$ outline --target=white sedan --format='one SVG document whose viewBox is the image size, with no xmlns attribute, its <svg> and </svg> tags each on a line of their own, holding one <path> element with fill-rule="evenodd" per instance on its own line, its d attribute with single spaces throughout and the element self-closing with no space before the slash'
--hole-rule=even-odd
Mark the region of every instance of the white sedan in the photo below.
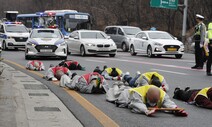
<svg viewBox="0 0 212 127">
<path fill-rule="evenodd" d="M 27 41 L 25 48 L 25 59 L 29 59 L 33 57 L 58 57 L 62 59 L 66 59 L 67 57 L 67 45 L 61 32 L 57 29 L 33 29 L 28 40 Z"/>
<path fill-rule="evenodd" d="M 131 41 L 130 47 L 130 51 L 131 55 L 135 55 L 138 53 L 143 53 L 148 55 L 148 57 L 151 57 L 155 55 L 161 56 L 162 55 L 175 55 L 175 57 L 179 59 L 180 58 L 183 56 L 184 52 L 184 47 L 183 43 L 179 41 L 174 37 L 170 34 L 166 32 L 160 31 L 141 31 L 143 32 L 139 32 Z"/>
<path fill-rule="evenodd" d="M 68 52 L 71 53 L 78 53 L 82 56 L 84 56 L 88 54 L 109 54 L 110 57 L 115 57 L 117 50 L 116 44 L 115 44 L 113 40 L 108 37 L 104 32 L 95 30 L 78 30 L 73 32 L 72 32 L 68 39 L 67 40 L 68 48 Z"/>
</svg>

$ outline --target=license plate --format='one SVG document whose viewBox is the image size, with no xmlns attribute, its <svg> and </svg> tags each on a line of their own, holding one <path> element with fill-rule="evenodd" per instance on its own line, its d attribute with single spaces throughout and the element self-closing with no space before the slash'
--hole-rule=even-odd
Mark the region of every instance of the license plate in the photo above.
<svg viewBox="0 0 212 127">
<path fill-rule="evenodd" d="M 177 49 L 175 48 L 167 48 L 167 51 L 177 51 Z"/>
<path fill-rule="evenodd" d="M 52 52 L 52 49 L 40 49 L 40 52 Z"/>
<path fill-rule="evenodd" d="M 107 49 L 99 49 L 99 51 L 110 51 Z"/>
</svg>

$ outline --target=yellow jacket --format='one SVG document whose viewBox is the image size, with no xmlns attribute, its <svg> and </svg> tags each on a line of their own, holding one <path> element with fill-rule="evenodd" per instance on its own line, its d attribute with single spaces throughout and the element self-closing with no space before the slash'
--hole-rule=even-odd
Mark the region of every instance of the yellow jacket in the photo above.
<svg viewBox="0 0 212 127">
<path fill-rule="evenodd" d="M 154 75 L 159 78 L 159 79 L 161 83 L 164 79 L 164 77 L 158 73 L 156 72 L 147 72 L 141 75 L 145 76 L 148 80 L 148 83 L 150 81 L 153 75 Z"/>
<path fill-rule="evenodd" d="M 106 68 L 105 71 L 110 75 L 112 71 L 112 68 Z M 116 68 L 116 70 L 119 76 L 123 73 L 122 72 L 119 68 Z"/>
<path fill-rule="evenodd" d="M 132 94 L 134 92 L 138 93 L 142 98 L 143 103 L 146 104 L 147 102 L 147 97 L 146 96 L 149 89 L 153 87 L 158 88 L 160 91 L 160 99 L 157 104 L 157 107 L 161 108 L 160 107 L 162 106 L 164 99 L 164 98 L 166 94 L 162 89 L 160 89 L 157 87 L 153 85 L 144 85 L 146 86 L 136 87 L 138 88 L 133 88 L 129 90 L 130 94 Z"/>
<path fill-rule="evenodd" d="M 208 87 L 206 88 L 205 88 L 199 91 L 195 97 L 194 100 L 195 100 L 198 95 L 201 95 L 207 98 L 208 98 L 207 94 L 208 90 L 212 87 Z"/>
</svg>

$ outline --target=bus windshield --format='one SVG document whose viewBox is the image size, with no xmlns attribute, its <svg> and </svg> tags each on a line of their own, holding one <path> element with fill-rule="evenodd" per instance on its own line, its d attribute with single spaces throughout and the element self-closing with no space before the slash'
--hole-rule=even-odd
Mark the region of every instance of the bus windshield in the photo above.
<svg viewBox="0 0 212 127">
<path fill-rule="evenodd" d="M 68 14 L 70 15 L 65 15 L 64 20 L 64 28 L 67 32 L 71 32 L 75 30 L 84 29 L 91 29 L 91 23 L 88 15 L 74 15 Z"/>
<path fill-rule="evenodd" d="M 31 38 L 62 38 L 62 36 L 59 31 L 53 30 L 34 30 L 31 35 Z"/>
<path fill-rule="evenodd" d="M 42 26 L 46 28 L 49 28 L 47 27 L 52 26 L 56 24 L 56 21 L 54 17 L 44 16 L 43 17 L 39 17 L 37 21 L 35 21 L 35 26 Z"/>
</svg>

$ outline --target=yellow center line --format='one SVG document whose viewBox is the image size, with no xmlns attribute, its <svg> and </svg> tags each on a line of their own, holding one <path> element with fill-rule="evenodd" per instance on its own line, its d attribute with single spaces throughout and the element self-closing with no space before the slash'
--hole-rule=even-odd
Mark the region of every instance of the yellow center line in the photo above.
<svg viewBox="0 0 212 127">
<path fill-rule="evenodd" d="M 70 95 L 83 107 L 95 117 L 104 127 L 119 127 L 119 125 L 104 113 L 99 109 L 92 104 L 78 93 L 76 91 L 70 90 L 66 88 L 63 89 Z M 17 66 L 23 69 L 25 69 L 25 67 L 12 61 L 8 60 L 2 60 L 4 61 Z M 43 77 L 43 74 L 39 73 L 39 72 L 27 70 L 30 72 L 40 77 Z M 52 82 L 57 85 L 58 85 L 58 82 Z"/>
</svg>

